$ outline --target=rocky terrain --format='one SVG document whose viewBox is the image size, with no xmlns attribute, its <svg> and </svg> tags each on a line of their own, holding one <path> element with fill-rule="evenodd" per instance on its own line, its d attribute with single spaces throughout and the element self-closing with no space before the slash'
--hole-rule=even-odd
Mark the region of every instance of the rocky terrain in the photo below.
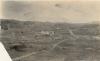
<svg viewBox="0 0 100 61">
<path fill-rule="evenodd" d="M 5 47 L 10 55 L 12 57 L 13 61 L 100 61 L 100 25 L 95 23 L 55 23 L 43 22 L 39 22 L 33 21 L 35 22 L 29 21 L 20 21 L 12 19 L 1 19 L 1 24 L 0 22 L 2 34 L 1 35 L 1 40 L 5 46 Z"/>
</svg>

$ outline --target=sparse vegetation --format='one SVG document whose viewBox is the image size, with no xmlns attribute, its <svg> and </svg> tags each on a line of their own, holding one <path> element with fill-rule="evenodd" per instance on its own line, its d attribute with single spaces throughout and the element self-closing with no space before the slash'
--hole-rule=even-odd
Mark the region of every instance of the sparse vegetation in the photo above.
<svg viewBox="0 0 100 61">
<path fill-rule="evenodd" d="M 40 22 L 23 21 L 19 21 L 11 19 L 1 19 L 2 37 L 1 41 L 3 42 L 5 46 L 12 58 L 16 58 L 16 59 L 15 60 L 17 61 L 17 59 L 21 61 L 50 61 L 51 58 L 52 59 L 58 59 L 60 57 L 62 61 L 62 57 L 63 59 L 63 61 L 78 61 L 90 59 L 89 57 L 94 56 L 93 59 L 97 59 L 95 60 L 99 61 L 100 55 L 100 26 L 99 24 L 83 23 L 79 24 L 81 23 L 74 24 L 70 23 L 58 23 Z M 37 54 L 30 54 L 32 53 L 36 52 L 35 53 Z M 17 58 L 15 57 L 19 57 Z M 31 57 L 28 57 L 29 56 Z M 79 57 L 80 56 L 82 57 Z M 22 59 L 23 58 L 25 59 Z M 51 60 L 52 61 L 54 60 Z"/>
</svg>

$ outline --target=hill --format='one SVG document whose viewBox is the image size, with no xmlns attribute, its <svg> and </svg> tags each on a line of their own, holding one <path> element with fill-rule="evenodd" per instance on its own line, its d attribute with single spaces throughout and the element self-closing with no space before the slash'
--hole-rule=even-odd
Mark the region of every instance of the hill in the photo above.
<svg viewBox="0 0 100 61">
<path fill-rule="evenodd" d="M 11 57 L 15 59 L 17 57 L 24 56 L 32 52 L 34 52 L 37 54 L 34 54 L 27 58 L 27 57 L 23 59 L 20 59 L 20 61 L 57 61 L 55 60 L 60 61 L 79 61 L 83 60 L 88 61 L 95 60 L 99 61 L 100 53 L 100 25 L 95 23 L 96 24 L 92 23 L 59 23 L 41 22 L 24 21 L 20 21 L 13 19 L 1 19 L 1 32 L 2 30 L 1 40 L 4 44 L 7 50 L 11 56 Z"/>
</svg>

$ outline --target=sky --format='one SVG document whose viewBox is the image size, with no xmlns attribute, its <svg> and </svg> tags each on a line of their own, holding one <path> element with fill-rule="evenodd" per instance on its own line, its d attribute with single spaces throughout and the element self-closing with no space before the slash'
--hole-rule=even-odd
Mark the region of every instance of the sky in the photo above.
<svg viewBox="0 0 100 61">
<path fill-rule="evenodd" d="M 79 22 L 80 23 L 89 22 L 100 21 L 100 1 L 3 1 L 2 4 L 2 18 L 14 19 L 26 21 L 41 21 L 46 22 L 44 21 L 49 22 L 71 22 L 75 23 Z"/>
</svg>

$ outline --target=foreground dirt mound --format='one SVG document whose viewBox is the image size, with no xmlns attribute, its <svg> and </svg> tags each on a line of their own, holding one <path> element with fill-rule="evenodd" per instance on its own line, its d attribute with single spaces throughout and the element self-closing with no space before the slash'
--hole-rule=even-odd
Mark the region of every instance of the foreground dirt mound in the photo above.
<svg viewBox="0 0 100 61">
<path fill-rule="evenodd" d="M 81 24 L 79 23 L 74 24 L 70 23 L 58 23 L 40 22 L 23 21 L 19 21 L 11 19 L 1 19 L 1 26 L 2 30 L 1 40 L 4 44 L 7 50 L 14 61 L 19 61 L 17 60 L 24 61 L 83 61 L 99 61 L 100 59 L 100 25 L 95 23 L 96 24 L 86 23 Z"/>
</svg>

